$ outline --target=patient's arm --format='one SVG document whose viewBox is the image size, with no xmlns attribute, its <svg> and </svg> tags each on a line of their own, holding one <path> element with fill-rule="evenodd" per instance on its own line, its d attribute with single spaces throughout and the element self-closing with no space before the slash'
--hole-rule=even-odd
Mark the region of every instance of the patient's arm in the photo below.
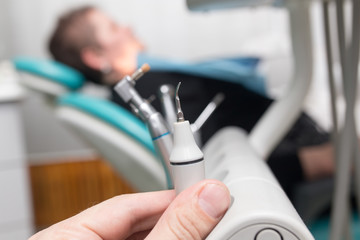
<svg viewBox="0 0 360 240">
<path fill-rule="evenodd" d="M 325 144 L 316 146 L 305 147 L 299 150 L 299 153 L 298 153 L 300 161 L 304 174 L 305 179 L 310 181 L 315 180 L 333 175 L 335 167 L 334 160 L 334 153 L 333 146 L 330 142 Z"/>
</svg>

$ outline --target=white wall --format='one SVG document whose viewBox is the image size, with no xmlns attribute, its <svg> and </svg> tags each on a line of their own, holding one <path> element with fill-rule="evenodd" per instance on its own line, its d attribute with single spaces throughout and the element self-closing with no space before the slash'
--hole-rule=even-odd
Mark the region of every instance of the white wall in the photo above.
<svg viewBox="0 0 360 240">
<path fill-rule="evenodd" d="M 120 22 L 132 26 L 137 34 L 142 38 L 148 47 L 149 52 L 155 54 L 185 58 L 195 58 L 203 56 L 215 55 L 234 54 L 241 52 L 241 46 L 249 40 L 258 37 L 267 37 L 286 33 L 287 23 L 285 10 L 264 7 L 260 8 L 244 9 L 206 13 L 193 13 L 188 11 L 184 0 L 144 0 L 120 1 L 108 0 L 98 1 L 44 0 L 1 0 L 8 6 L 3 11 L 9 15 L 8 27 L 12 29 L 12 40 L 11 45 L 15 46 L 11 53 L 16 54 L 25 54 L 39 56 L 46 56 L 46 45 L 47 37 L 52 29 L 59 14 L 75 6 L 86 4 L 92 4 L 100 7 Z"/>
</svg>

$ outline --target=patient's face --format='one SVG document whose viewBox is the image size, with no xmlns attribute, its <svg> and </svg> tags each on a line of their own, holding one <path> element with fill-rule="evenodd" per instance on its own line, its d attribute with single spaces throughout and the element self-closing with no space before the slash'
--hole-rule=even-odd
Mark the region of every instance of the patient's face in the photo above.
<svg viewBox="0 0 360 240">
<path fill-rule="evenodd" d="M 137 64 L 137 56 L 139 52 L 143 50 L 143 46 L 140 41 L 136 38 L 130 28 L 118 24 L 102 12 L 97 10 L 93 10 L 88 16 L 90 21 L 94 28 L 95 32 L 95 36 L 97 41 L 101 48 L 101 54 L 106 57 L 113 70 L 117 72 L 121 76 L 132 73 L 136 70 Z"/>
</svg>

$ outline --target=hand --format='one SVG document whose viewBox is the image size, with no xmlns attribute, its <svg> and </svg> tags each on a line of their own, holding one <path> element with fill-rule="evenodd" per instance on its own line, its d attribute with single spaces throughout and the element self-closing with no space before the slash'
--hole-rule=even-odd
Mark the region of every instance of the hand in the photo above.
<svg viewBox="0 0 360 240">
<path fill-rule="evenodd" d="M 205 239 L 206 237 L 221 219 L 228 208 L 230 204 L 230 195 L 228 190 L 224 184 L 215 180 L 205 180 L 184 191 L 176 197 L 174 190 L 133 194 L 123 195 L 110 199 L 92 207 L 71 218 L 67 219 L 48 228 L 32 236 L 29 240 L 45 240 L 49 239 L 54 240 L 58 239 L 65 240 L 91 240 L 112 239 L 117 240 L 126 239 L 171 240 L 179 239 L 196 240 Z"/>
</svg>

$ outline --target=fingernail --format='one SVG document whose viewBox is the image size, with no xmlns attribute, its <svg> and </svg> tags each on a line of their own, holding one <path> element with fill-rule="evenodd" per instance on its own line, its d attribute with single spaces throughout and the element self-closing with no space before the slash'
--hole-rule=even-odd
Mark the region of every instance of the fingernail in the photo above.
<svg viewBox="0 0 360 240">
<path fill-rule="evenodd" d="M 198 204 L 202 209 L 205 212 L 210 216 L 214 218 L 220 218 L 225 212 L 228 208 L 230 204 L 230 198 L 228 190 L 224 187 L 220 185 L 216 184 L 207 184 L 202 191 L 199 196 Z"/>
</svg>

